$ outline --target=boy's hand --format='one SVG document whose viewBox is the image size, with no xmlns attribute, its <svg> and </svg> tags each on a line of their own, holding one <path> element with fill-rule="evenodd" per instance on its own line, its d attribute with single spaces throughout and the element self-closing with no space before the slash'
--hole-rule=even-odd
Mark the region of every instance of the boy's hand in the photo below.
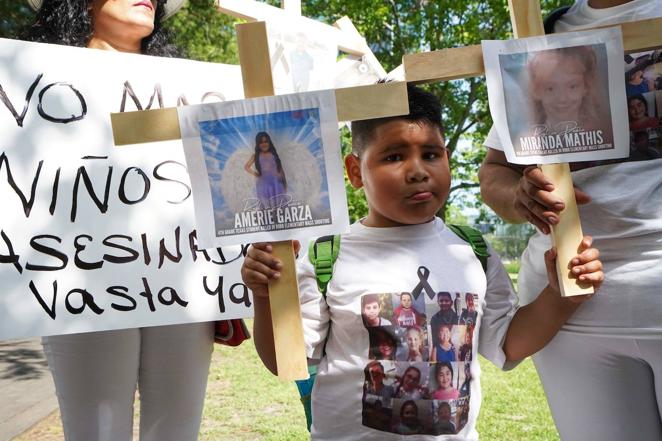
<svg viewBox="0 0 662 441">
<path fill-rule="evenodd" d="M 241 268 L 241 272 L 242 280 L 255 296 L 262 297 L 268 297 L 268 284 L 269 280 L 277 280 L 280 276 L 280 271 L 282 268 L 282 262 L 271 254 L 273 249 L 270 243 L 254 243 L 249 248 Z M 293 241 L 295 254 L 298 254 L 300 247 L 299 241 Z"/>
<path fill-rule="evenodd" d="M 556 225 L 559 221 L 559 214 L 566 206 L 560 198 L 552 193 L 554 189 L 554 185 L 543 173 L 541 169 L 536 166 L 528 166 L 523 172 L 515 193 L 515 198 L 513 202 L 515 210 L 523 217 L 545 234 L 549 234 L 550 230 L 550 225 Z M 590 202 L 590 197 L 585 193 L 577 188 L 575 188 L 575 197 L 578 204 L 582 204 Z"/>
<path fill-rule="evenodd" d="M 582 282 L 589 283 L 593 285 L 595 292 L 599 289 L 604 279 L 604 274 L 602 270 L 602 264 L 599 258 L 599 251 L 595 248 L 591 248 L 592 240 L 591 236 L 584 236 L 580 246 L 580 253 L 571 260 L 570 265 L 570 270 L 573 276 Z M 545 260 L 548 276 L 549 286 L 558 292 L 560 291 L 558 279 L 556 273 L 556 249 L 552 248 L 545 253 Z M 580 303 L 592 297 L 592 294 L 580 296 L 573 296 L 566 298 L 571 302 L 576 303 Z"/>
</svg>

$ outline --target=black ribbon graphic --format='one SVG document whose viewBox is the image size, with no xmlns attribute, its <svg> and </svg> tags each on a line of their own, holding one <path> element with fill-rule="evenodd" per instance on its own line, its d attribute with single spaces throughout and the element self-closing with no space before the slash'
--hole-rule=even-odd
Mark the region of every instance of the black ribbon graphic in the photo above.
<svg viewBox="0 0 662 441">
<path fill-rule="evenodd" d="M 415 299 L 417 299 L 422 291 L 426 292 L 430 299 L 434 299 L 436 293 L 433 289 L 428 282 L 428 278 L 430 274 L 430 272 L 426 267 L 422 266 L 418 268 L 417 273 L 419 279 L 419 283 L 416 286 L 412 291 L 412 294 Z"/>
</svg>

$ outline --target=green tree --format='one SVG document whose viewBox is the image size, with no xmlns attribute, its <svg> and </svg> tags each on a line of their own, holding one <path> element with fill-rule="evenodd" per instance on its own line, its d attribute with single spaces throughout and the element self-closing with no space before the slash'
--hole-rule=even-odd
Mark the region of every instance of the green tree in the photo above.
<svg viewBox="0 0 662 441">
<path fill-rule="evenodd" d="M 25 1 L 7 1 L 0 3 L 0 38 L 17 38 L 20 31 L 31 22 L 35 14 Z"/>
</svg>

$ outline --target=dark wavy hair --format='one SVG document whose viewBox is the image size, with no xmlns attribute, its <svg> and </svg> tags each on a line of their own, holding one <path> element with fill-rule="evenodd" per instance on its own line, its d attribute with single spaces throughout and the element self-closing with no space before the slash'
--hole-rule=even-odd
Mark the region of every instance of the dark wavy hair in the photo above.
<svg viewBox="0 0 662 441">
<path fill-rule="evenodd" d="M 93 26 L 91 12 L 92 0 L 44 0 L 42 6 L 36 14 L 35 21 L 24 30 L 18 37 L 23 40 L 80 47 L 86 47 L 93 34 Z M 155 13 L 154 30 L 150 35 L 142 40 L 141 47 L 142 54 L 166 57 L 181 57 L 185 56 L 181 49 L 170 42 L 170 34 L 163 26 L 164 9 L 165 1 L 158 0 Z"/>
<path fill-rule="evenodd" d="M 259 146 L 261 139 L 266 137 L 269 144 L 269 148 L 268 152 L 272 153 L 277 166 L 278 171 L 283 175 L 283 182 L 285 185 L 285 181 L 283 169 L 281 161 L 274 145 L 268 133 L 264 132 L 259 132 L 255 138 L 255 166 L 258 173 L 261 177 L 260 153 L 261 153 Z"/>
</svg>

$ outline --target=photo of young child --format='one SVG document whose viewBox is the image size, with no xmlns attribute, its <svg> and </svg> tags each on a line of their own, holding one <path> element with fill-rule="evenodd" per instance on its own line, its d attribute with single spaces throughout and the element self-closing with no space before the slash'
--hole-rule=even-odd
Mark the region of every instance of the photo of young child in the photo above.
<svg viewBox="0 0 662 441">
<path fill-rule="evenodd" d="M 366 327 L 383 326 L 389 326 L 393 323 L 385 317 L 392 317 L 392 305 L 390 299 L 390 294 L 366 294 L 361 299 L 361 308 L 363 321 Z"/>
<path fill-rule="evenodd" d="M 457 430 L 454 422 L 453 421 L 453 413 L 451 403 L 447 401 L 433 401 L 433 433 L 436 435 L 457 434 Z"/>
<path fill-rule="evenodd" d="M 368 327 L 369 343 L 368 357 L 372 360 L 395 360 L 397 349 L 398 351 L 398 339 L 395 334 L 395 329 L 391 326 L 377 326 L 373 327 Z"/>
<path fill-rule="evenodd" d="M 455 371 L 454 367 L 457 367 L 457 363 L 445 362 L 441 362 L 433 365 L 434 378 L 432 379 L 431 383 L 436 384 L 436 389 L 433 389 L 431 395 L 432 399 L 439 400 L 453 400 L 459 398 L 459 392 L 454 383 L 455 375 Z M 458 375 L 458 381 L 459 379 L 459 372 Z"/>
<path fill-rule="evenodd" d="M 397 415 L 394 422 L 392 432 L 403 435 L 414 435 L 427 433 L 426 427 L 429 427 L 431 419 L 431 410 L 429 401 L 415 400 L 410 399 L 406 400 L 396 400 L 394 408 L 394 415 Z"/>
<path fill-rule="evenodd" d="M 403 340 L 404 340 L 403 351 L 397 353 L 396 359 L 400 360 L 413 362 L 428 361 L 428 353 L 427 336 L 423 327 L 413 326 L 405 329 Z"/>
<path fill-rule="evenodd" d="M 286 194 L 287 190 L 287 183 L 281 160 L 270 136 L 265 132 L 259 132 L 255 138 L 255 152 L 245 164 L 244 169 L 250 174 L 256 177 L 256 195 L 259 201 L 259 209 L 267 209 L 286 206 L 291 198 Z"/>
<path fill-rule="evenodd" d="M 393 303 L 395 308 L 392 317 L 392 322 L 400 327 L 425 326 L 425 316 L 424 311 L 425 305 L 423 296 L 419 296 L 418 299 L 414 299 L 414 296 L 409 292 L 401 292 L 403 293 L 393 295 Z"/>
<path fill-rule="evenodd" d="M 397 379 L 395 393 L 395 398 L 414 400 L 429 399 L 428 379 L 430 364 L 426 363 L 397 363 Z"/>
<path fill-rule="evenodd" d="M 657 50 L 625 55 L 626 73 L 625 71 L 626 91 L 628 97 L 636 95 L 640 95 L 657 90 L 662 90 L 662 50 Z"/>
</svg>

